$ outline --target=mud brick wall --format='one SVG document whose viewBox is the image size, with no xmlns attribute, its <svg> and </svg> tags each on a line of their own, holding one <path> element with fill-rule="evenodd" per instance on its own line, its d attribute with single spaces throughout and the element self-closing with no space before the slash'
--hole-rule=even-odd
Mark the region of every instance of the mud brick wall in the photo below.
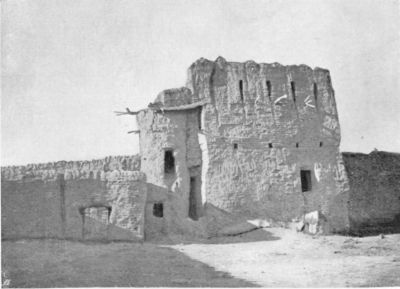
<svg viewBox="0 0 400 289">
<path fill-rule="evenodd" d="M 256 217 L 265 217 L 277 220 L 288 221 L 307 212 L 319 209 L 327 218 L 332 232 L 347 230 L 349 225 L 347 212 L 348 190 L 348 182 L 339 150 L 340 138 L 340 129 L 333 88 L 328 70 L 319 68 L 312 69 L 305 65 L 284 66 L 278 63 L 266 64 L 249 61 L 244 63 L 228 62 L 220 57 L 215 61 L 200 59 L 189 68 L 187 85 L 193 92 L 193 98 L 208 103 L 203 106 L 201 117 L 204 137 L 202 139 L 203 162 L 205 159 L 208 165 L 203 165 L 203 190 L 206 202 L 228 212 Z M 300 174 L 301 169 L 311 171 L 312 189 L 302 193 Z"/>
<path fill-rule="evenodd" d="M 27 178 L 34 179 L 47 179 L 56 178 L 56 174 L 72 174 L 75 178 L 79 177 L 88 178 L 91 176 L 96 177 L 103 172 L 118 170 L 119 171 L 140 171 L 140 155 L 133 155 L 131 156 L 111 156 L 101 159 L 82 161 L 62 161 L 45 163 L 31 164 L 23 166 L 10 166 L 1 168 L 1 173 L 2 179 L 11 180 L 17 180 Z"/>
<path fill-rule="evenodd" d="M 1 185 L 1 193 L 2 239 L 33 238 L 62 238 L 61 197 L 59 180 L 53 179 L 48 181 L 38 180 L 13 180 L 9 181 L 2 178 Z"/>
<path fill-rule="evenodd" d="M 144 174 L 137 171 L 99 171 L 95 175 L 90 171 L 70 169 L 63 169 L 64 174 L 59 174 L 56 169 L 47 170 L 42 167 L 38 170 L 19 167 L 18 168 L 2 168 L 2 179 L 1 184 L 2 194 L 2 239 L 34 238 L 56 238 L 78 240 L 95 240 L 99 241 L 120 240 L 136 241 L 144 239 L 144 223 L 145 205 L 147 194 L 147 187 Z M 23 176 L 21 171 L 30 173 Z"/>
<path fill-rule="evenodd" d="M 153 238 L 160 234 L 179 234 L 203 236 L 205 227 L 202 223 L 189 218 L 190 178 L 197 177 L 198 181 L 196 187 L 199 196 L 201 184 L 200 178 L 202 161 L 200 147 L 198 139 L 199 126 L 198 121 L 198 113 L 196 109 L 186 111 L 179 111 L 158 113 L 152 110 L 142 110 L 137 117 L 140 134 L 141 171 L 145 173 L 149 190 L 146 212 L 146 237 Z M 175 165 L 172 173 L 165 173 L 165 151 L 171 151 L 174 158 Z M 168 91 L 168 104 L 173 99 L 187 98 L 187 89 L 177 89 Z M 163 217 L 153 216 L 153 206 L 162 203 L 164 211 Z M 167 99 L 162 93 L 157 99 Z M 200 196 L 198 202 L 200 208 L 202 203 Z M 202 214 L 201 208 L 197 213 Z"/>
<path fill-rule="evenodd" d="M 144 238 L 144 214 L 147 191 L 144 175 L 139 172 L 134 172 L 126 171 L 124 172 L 115 171 L 106 173 L 99 179 L 66 179 L 65 184 L 66 229 L 66 238 L 71 239 L 125 240 L 140 240 Z M 101 208 L 104 212 L 104 208 L 112 208 L 108 215 L 103 212 L 102 216 L 91 216 L 83 218 L 82 211 L 86 208 Z"/>
<path fill-rule="evenodd" d="M 400 227 L 400 154 L 376 151 L 369 154 L 353 153 L 342 153 L 350 185 L 349 202 L 349 215 L 351 227 L 351 231 L 357 233 L 366 233 L 378 231 L 390 231 L 391 229 L 399 231 Z"/>
<path fill-rule="evenodd" d="M 185 232 L 193 228 L 200 232 L 202 223 L 207 217 L 206 207 L 214 208 L 213 212 L 232 214 L 249 218 L 259 217 L 282 221 L 289 221 L 311 211 L 319 210 L 328 220 L 330 232 L 342 232 L 349 228 L 347 207 L 348 195 L 348 181 L 339 150 L 340 138 L 340 129 L 333 88 L 328 70 L 318 68 L 312 69 L 305 65 L 284 66 L 278 63 L 260 64 L 250 61 L 244 63 L 228 62 L 220 56 L 215 62 L 201 58 L 189 67 L 186 88 L 169 89 L 160 93 L 153 104 L 138 113 L 137 119 L 140 130 L 141 167 L 149 183 L 164 189 L 164 195 L 171 213 L 177 217 L 166 216 L 167 228 L 181 228 Z M 164 152 L 172 149 L 175 159 L 175 174 L 166 175 L 164 171 Z M 310 171 L 311 188 L 303 192 L 301 185 L 301 170 Z M 191 222 L 190 208 L 199 205 L 200 219 Z M 193 206 L 192 192 L 196 192 L 197 200 Z M 167 195 L 176 201 L 169 203 Z M 180 226 L 172 226 L 172 219 Z"/>
</svg>

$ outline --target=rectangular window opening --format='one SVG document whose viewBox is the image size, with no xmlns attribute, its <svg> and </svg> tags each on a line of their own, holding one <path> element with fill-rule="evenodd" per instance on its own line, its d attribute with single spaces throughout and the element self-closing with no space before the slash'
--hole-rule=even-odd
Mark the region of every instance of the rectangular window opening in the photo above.
<svg viewBox="0 0 400 289">
<path fill-rule="evenodd" d="M 233 146 L 234 149 L 237 149 L 238 148 L 238 144 L 236 143 L 234 143 Z"/>
<path fill-rule="evenodd" d="M 244 101 L 243 92 L 243 81 L 241 80 L 239 81 L 239 85 L 240 97 L 242 102 Z"/>
<path fill-rule="evenodd" d="M 291 89 L 294 103 L 295 101 L 296 103 L 296 93 L 295 82 L 293 81 L 291 81 Z"/>
<path fill-rule="evenodd" d="M 171 174 L 175 173 L 175 159 L 173 154 L 173 150 L 167 150 L 166 152 L 165 150 L 164 161 L 164 172 L 167 174 Z"/>
<path fill-rule="evenodd" d="M 296 143 L 296 148 L 300 147 L 299 146 L 299 143 Z"/>
<path fill-rule="evenodd" d="M 321 147 L 323 146 L 323 142 L 321 141 L 319 144 L 320 148 Z"/>
<path fill-rule="evenodd" d="M 268 93 L 268 97 L 271 97 L 271 83 L 268 79 L 266 83 Z"/>
<path fill-rule="evenodd" d="M 302 192 L 304 192 L 311 191 L 312 187 L 311 182 L 311 171 L 309 170 L 301 170 L 300 172 L 301 178 L 301 182 Z"/>
<path fill-rule="evenodd" d="M 155 217 L 162 218 L 163 216 L 163 203 L 154 203 L 153 206 L 153 214 Z"/>
<path fill-rule="evenodd" d="M 270 143 L 268 144 L 269 148 L 273 148 L 273 147 L 272 143 Z"/>
</svg>

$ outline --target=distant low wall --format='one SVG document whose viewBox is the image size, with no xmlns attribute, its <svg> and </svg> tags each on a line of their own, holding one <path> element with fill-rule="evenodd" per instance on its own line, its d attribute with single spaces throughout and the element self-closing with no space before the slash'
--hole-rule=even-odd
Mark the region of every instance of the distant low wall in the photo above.
<svg viewBox="0 0 400 289">
<path fill-rule="evenodd" d="M 110 171 L 98 170 L 94 173 L 84 168 L 60 168 L 45 169 L 37 164 L 36 169 L 10 167 L 2 168 L 1 194 L 2 202 L 2 239 L 37 238 L 57 238 L 79 240 L 97 240 L 101 241 L 114 240 L 123 240 L 132 241 L 144 239 L 144 228 L 145 206 L 147 194 L 147 187 L 144 174 L 138 171 Z"/>
<path fill-rule="evenodd" d="M 83 178 L 96 177 L 107 172 L 116 170 L 121 171 L 140 171 L 141 164 L 140 155 L 132 155 L 128 156 L 110 156 L 103 159 L 99 159 L 88 161 L 63 161 L 34 164 L 30 164 L 23 166 L 9 166 L 1 168 L 1 173 L 2 179 L 9 180 L 17 180 L 27 178 L 46 179 L 55 178 L 57 174 L 62 174 L 71 175 L 75 178 Z"/>
<path fill-rule="evenodd" d="M 349 214 L 351 231 L 355 233 L 366 234 L 371 232 L 394 231 L 399 231 L 400 227 L 400 154 L 375 151 L 369 154 L 353 153 L 343 153 L 343 158 L 349 181 L 350 186 L 349 199 Z"/>
</svg>

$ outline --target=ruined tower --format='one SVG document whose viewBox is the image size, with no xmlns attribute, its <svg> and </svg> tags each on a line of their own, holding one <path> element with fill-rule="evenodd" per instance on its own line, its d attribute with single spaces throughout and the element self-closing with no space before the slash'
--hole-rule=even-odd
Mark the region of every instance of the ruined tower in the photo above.
<svg viewBox="0 0 400 289">
<path fill-rule="evenodd" d="M 152 184 L 153 191 L 148 194 L 147 216 L 152 216 L 150 222 L 155 230 L 178 228 L 185 229 L 203 227 L 209 214 L 216 211 L 246 218 L 266 218 L 281 221 L 289 221 L 306 213 L 317 210 L 326 217 L 331 232 L 345 231 L 348 226 L 347 204 L 348 185 L 339 151 L 340 131 L 334 93 L 328 69 L 312 68 L 305 65 L 284 66 L 278 63 L 260 64 L 250 61 L 244 63 L 228 62 L 220 56 L 214 61 L 199 59 L 189 67 L 186 87 L 162 91 L 148 108 L 139 112 L 137 118 L 140 134 L 141 170 L 146 174 L 148 183 Z M 157 208 L 163 210 L 162 217 L 157 217 Z"/>
</svg>

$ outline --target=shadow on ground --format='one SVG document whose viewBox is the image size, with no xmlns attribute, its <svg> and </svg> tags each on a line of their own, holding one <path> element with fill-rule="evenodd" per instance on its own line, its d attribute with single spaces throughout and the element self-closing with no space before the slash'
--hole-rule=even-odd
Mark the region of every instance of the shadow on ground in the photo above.
<svg viewBox="0 0 400 289">
<path fill-rule="evenodd" d="M 25 240 L 21 241 L 2 241 L 2 269 L 10 280 L 10 287 L 122 287 L 144 287 L 149 286 L 156 287 L 160 286 L 165 287 L 257 287 L 253 283 L 232 277 L 229 273 L 217 271 L 212 267 L 198 261 L 192 260 L 184 254 L 170 248 L 157 246 L 152 244 L 113 243 L 105 244 L 89 244 L 56 240 Z"/>
<path fill-rule="evenodd" d="M 160 236 L 157 238 L 145 241 L 149 244 L 160 245 L 173 245 L 186 244 L 184 245 L 193 244 L 223 244 L 246 243 L 256 242 L 275 241 L 281 239 L 265 229 L 263 228 L 259 228 L 250 231 L 241 233 L 233 236 L 219 236 L 207 238 L 198 238 L 179 235 L 172 235 Z"/>
<path fill-rule="evenodd" d="M 368 222 L 359 224 L 359 223 L 354 222 L 351 224 L 352 230 L 348 235 L 361 237 L 372 236 L 380 234 L 400 234 L 400 214 L 397 214 L 392 220 L 384 222 Z"/>
<path fill-rule="evenodd" d="M 204 239 L 204 243 L 209 244 L 220 244 L 239 243 L 260 242 L 271 241 L 275 241 L 280 239 L 279 237 L 275 236 L 271 233 L 268 231 L 264 229 L 257 229 L 241 234 L 233 236 L 224 236 L 216 237 L 205 240 Z"/>
</svg>

